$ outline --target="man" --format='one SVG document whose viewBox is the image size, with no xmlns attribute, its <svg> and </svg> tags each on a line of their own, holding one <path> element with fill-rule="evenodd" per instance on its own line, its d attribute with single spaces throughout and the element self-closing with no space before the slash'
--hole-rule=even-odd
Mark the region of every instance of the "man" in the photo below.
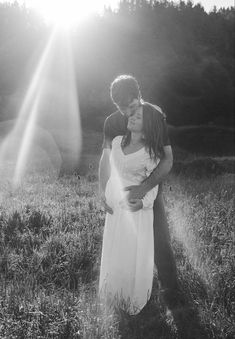
<svg viewBox="0 0 235 339">
<path fill-rule="evenodd" d="M 134 212 L 142 208 L 140 201 L 145 195 L 150 190 L 157 185 L 159 185 L 159 192 L 154 204 L 154 251 L 155 263 L 157 267 L 161 288 L 163 298 L 169 308 L 173 308 L 177 302 L 176 297 L 178 288 L 177 283 L 176 265 L 170 243 L 170 236 L 164 208 L 162 193 L 162 182 L 171 169 L 173 162 L 173 157 L 165 120 L 165 116 L 160 107 L 148 103 L 144 103 L 141 97 L 141 94 L 137 80 L 133 76 L 127 75 L 121 75 L 112 82 L 110 90 L 111 98 L 118 110 L 105 119 L 104 128 L 103 150 L 99 165 L 100 192 L 102 201 L 107 213 L 113 213 L 112 209 L 106 204 L 104 193 L 107 181 L 110 175 L 110 168 L 109 159 L 112 140 L 118 135 L 125 135 L 126 131 L 128 118 L 143 104 L 152 105 L 156 110 L 162 114 L 164 130 L 163 132 L 164 156 L 160 161 L 157 167 L 147 179 L 140 186 L 130 186 L 125 189 L 129 191 L 128 196 L 129 206 L 130 210 Z"/>
</svg>

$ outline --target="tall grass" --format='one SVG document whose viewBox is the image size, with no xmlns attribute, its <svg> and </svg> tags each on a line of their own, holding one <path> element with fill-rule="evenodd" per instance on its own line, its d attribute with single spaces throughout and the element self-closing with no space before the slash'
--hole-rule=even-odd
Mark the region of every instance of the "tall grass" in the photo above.
<svg viewBox="0 0 235 339">
<path fill-rule="evenodd" d="M 234 176 L 226 174 L 225 175 L 211 178 L 202 178 L 198 180 L 187 179 L 184 177 L 173 178 L 173 181 L 168 185 L 167 200 L 167 204 L 172 234 L 175 244 L 176 255 L 178 255 L 178 266 L 181 277 L 181 282 L 184 287 L 190 294 L 195 304 L 198 308 L 202 323 L 208 328 L 211 338 L 232 338 L 234 334 L 234 330 L 233 325 L 234 321 L 235 301 L 234 292 L 235 286 L 234 255 L 234 226 L 235 222 L 234 207 Z"/>
<path fill-rule="evenodd" d="M 12 190 L 10 183 L 5 181 L 0 182 L 1 195 L 0 218 L 0 338 L 147 338 L 228 338 L 233 338 L 232 327 L 235 300 L 232 291 L 234 287 L 233 269 L 234 213 L 234 176 L 223 175 L 213 179 L 191 179 L 180 176 L 171 176 L 165 186 L 166 204 L 173 244 L 181 285 L 186 298 L 190 301 L 190 307 L 186 307 L 172 314 L 167 313 L 163 302 L 159 298 L 156 280 L 152 298 L 146 308 L 137 317 L 130 317 L 118 310 L 114 311 L 105 309 L 101 304 L 97 296 L 97 289 L 104 217 L 97 195 L 97 182 L 92 174 L 82 178 L 72 175 L 53 180 L 46 174 L 41 175 L 32 173 L 21 184 L 17 190 Z"/>
</svg>

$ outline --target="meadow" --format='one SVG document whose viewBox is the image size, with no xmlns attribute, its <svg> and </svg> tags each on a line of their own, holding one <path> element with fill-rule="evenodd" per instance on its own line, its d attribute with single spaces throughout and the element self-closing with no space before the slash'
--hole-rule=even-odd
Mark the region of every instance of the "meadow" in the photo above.
<svg viewBox="0 0 235 339">
<path fill-rule="evenodd" d="M 167 213 L 181 286 L 186 302 L 185 306 L 169 312 L 159 297 L 158 283 L 156 275 L 151 300 L 139 315 L 132 317 L 121 312 L 105 309 L 97 297 L 97 290 L 104 221 L 105 216 L 98 199 L 97 166 L 98 157 L 91 156 L 91 164 L 86 158 L 88 171 L 84 170 L 84 175 L 70 174 L 56 178 L 46 171 L 39 173 L 32 171 L 22 180 L 18 188 L 13 190 L 10 181 L 1 179 L 0 184 L 0 339 L 27 338 L 92 338 L 128 338 L 197 339 L 206 338 L 227 339 L 234 338 L 234 311 L 235 307 L 234 290 L 234 197 L 235 187 L 234 174 L 226 173 L 197 177 L 172 172 L 165 183 L 164 190 Z"/>
</svg>

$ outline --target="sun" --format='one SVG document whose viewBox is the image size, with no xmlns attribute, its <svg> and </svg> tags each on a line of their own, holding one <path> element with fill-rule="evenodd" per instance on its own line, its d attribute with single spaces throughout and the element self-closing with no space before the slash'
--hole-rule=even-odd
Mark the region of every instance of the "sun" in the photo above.
<svg viewBox="0 0 235 339">
<path fill-rule="evenodd" d="M 40 13 L 44 17 L 47 22 L 52 23 L 60 27 L 64 27 L 65 28 L 74 26 L 81 23 L 94 14 L 102 11 L 106 1 L 102 1 L 96 0 L 97 1 L 79 0 L 32 0 L 27 3 Z"/>
</svg>

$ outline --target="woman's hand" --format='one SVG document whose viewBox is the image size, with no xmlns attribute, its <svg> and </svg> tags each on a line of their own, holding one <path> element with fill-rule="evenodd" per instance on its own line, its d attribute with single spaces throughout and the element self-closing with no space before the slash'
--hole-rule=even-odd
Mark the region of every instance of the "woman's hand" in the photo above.
<svg viewBox="0 0 235 339">
<path fill-rule="evenodd" d="M 133 199 L 129 200 L 125 199 L 120 202 L 120 205 L 123 209 L 131 211 L 131 212 L 135 212 L 143 208 L 143 203 L 141 199 Z"/>
<path fill-rule="evenodd" d="M 100 198 L 101 204 L 104 209 L 104 211 L 110 214 L 113 214 L 113 211 L 111 207 L 107 204 L 106 199 L 104 193 L 102 193 L 101 195 L 100 193 Z"/>
<path fill-rule="evenodd" d="M 124 188 L 124 191 L 128 191 L 128 193 L 127 197 L 129 201 L 138 200 L 143 198 L 147 192 L 146 191 L 146 187 L 142 184 L 138 185 L 136 185 L 128 186 Z"/>
<path fill-rule="evenodd" d="M 140 199 L 132 199 L 128 201 L 129 210 L 133 212 L 135 212 L 143 208 L 143 201 Z"/>
</svg>

